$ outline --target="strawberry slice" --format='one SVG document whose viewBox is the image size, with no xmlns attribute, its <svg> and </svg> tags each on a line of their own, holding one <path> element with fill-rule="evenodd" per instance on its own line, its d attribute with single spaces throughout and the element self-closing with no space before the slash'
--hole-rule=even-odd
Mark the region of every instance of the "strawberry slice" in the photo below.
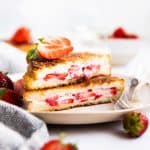
<svg viewBox="0 0 150 150">
<path fill-rule="evenodd" d="M 82 72 L 80 72 L 80 67 L 76 65 L 72 65 L 69 69 L 68 72 L 71 77 L 75 79 L 81 77 L 82 76 Z"/>
<path fill-rule="evenodd" d="M 84 93 L 79 93 L 75 94 L 76 99 L 80 101 L 81 102 L 87 101 L 88 97 L 88 95 L 87 94 L 83 92 Z"/>
<path fill-rule="evenodd" d="M 38 52 L 40 56 L 46 59 L 58 59 L 60 58 L 68 55 L 72 52 L 73 48 L 69 39 L 62 37 L 55 37 L 57 38 L 50 39 L 46 39 L 40 40 L 39 44 L 38 45 Z"/>
<path fill-rule="evenodd" d="M 111 87 L 113 88 L 110 88 L 110 92 L 112 95 L 116 95 L 117 93 L 117 89 L 115 87 Z"/>
<path fill-rule="evenodd" d="M 73 98 L 69 98 L 64 100 L 63 99 L 62 104 L 70 104 L 74 102 L 74 99 Z"/>
<path fill-rule="evenodd" d="M 100 66 L 98 65 L 90 65 L 88 66 L 83 68 L 83 72 L 84 72 L 86 78 L 90 78 L 91 77 L 93 73 L 97 72 L 100 68 Z"/>
<path fill-rule="evenodd" d="M 25 27 L 20 27 L 14 34 L 11 39 L 11 42 L 14 44 L 27 44 L 31 42 L 31 37 L 29 29 Z"/>
<path fill-rule="evenodd" d="M 45 102 L 47 103 L 51 106 L 57 106 L 58 104 L 57 99 L 60 97 L 56 95 L 56 96 L 51 97 L 46 99 Z"/>
<path fill-rule="evenodd" d="M 95 95 L 95 100 L 102 97 L 103 95 L 99 93 L 94 93 Z"/>
<path fill-rule="evenodd" d="M 60 80 L 65 80 L 65 78 L 66 78 L 68 74 L 67 73 L 59 74 L 56 73 L 52 74 L 48 74 L 43 78 L 45 81 L 49 80 L 53 78 L 56 78 Z"/>
</svg>

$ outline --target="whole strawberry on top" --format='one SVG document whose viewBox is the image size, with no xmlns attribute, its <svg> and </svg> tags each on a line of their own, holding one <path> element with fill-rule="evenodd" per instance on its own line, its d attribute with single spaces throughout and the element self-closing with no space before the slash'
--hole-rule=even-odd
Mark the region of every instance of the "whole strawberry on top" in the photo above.
<svg viewBox="0 0 150 150">
<path fill-rule="evenodd" d="M 132 137 L 138 137 L 142 135 L 147 129 L 149 124 L 149 120 L 148 119 L 143 113 L 139 112 L 131 112 L 127 114 L 126 114 L 123 119 L 123 126 L 128 135 Z"/>
<path fill-rule="evenodd" d="M 41 149 L 42 150 L 78 150 L 76 146 L 75 145 L 70 143 L 66 144 L 62 143 L 63 142 L 58 139 L 53 139 L 55 140 L 52 140 L 46 143 Z"/>
<path fill-rule="evenodd" d="M 14 89 L 13 83 L 9 77 L 4 73 L 0 72 L 0 88 L 4 87 L 10 89 L 14 90 L 12 89 Z"/>
</svg>

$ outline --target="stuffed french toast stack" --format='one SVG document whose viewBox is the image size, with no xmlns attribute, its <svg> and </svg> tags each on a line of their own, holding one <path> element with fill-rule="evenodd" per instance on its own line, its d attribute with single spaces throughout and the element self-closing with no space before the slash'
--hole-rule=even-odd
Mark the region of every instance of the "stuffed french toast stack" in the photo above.
<svg viewBox="0 0 150 150">
<path fill-rule="evenodd" d="M 74 107 L 91 105 L 104 103 L 108 103 L 113 101 L 117 101 L 121 94 L 124 88 L 124 79 L 117 77 L 112 77 L 111 75 L 110 54 L 79 53 L 71 52 L 73 51 L 73 47 L 69 39 L 61 37 L 60 38 L 46 39 L 40 39 L 37 44 L 36 48 L 30 51 L 27 56 L 28 67 L 27 71 L 24 76 L 24 85 L 25 91 L 23 95 L 26 106 L 29 111 L 52 111 L 68 109 Z"/>
</svg>

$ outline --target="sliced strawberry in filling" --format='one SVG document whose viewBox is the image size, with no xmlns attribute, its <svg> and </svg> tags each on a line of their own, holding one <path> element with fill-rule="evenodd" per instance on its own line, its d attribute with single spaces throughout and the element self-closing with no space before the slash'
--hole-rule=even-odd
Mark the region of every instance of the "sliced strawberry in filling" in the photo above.
<svg viewBox="0 0 150 150">
<path fill-rule="evenodd" d="M 44 101 L 47 103 L 51 106 L 57 106 L 58 104 L 57 99 L 58 101 L 59 96 L 55 96 L 48 98 Z"/>
<path fill-rule="evenodd" d="M 65 80 L 65 78 L 66 78 L 68 74 L 66 73 L 59 74 L 55 73 L 51 74 L 47 74 L 44 78 L 45 81 L 49 80 L 53 78 L 56 78 L 60 80 Z"/>
<path fill-rule="evenodd" d="M 96 93 L 95 94 L 95 100 L 102 97 L 104 95 Z"/>
<path fill-rule="evenodd" d="M 116 87 L 112 87 L 111 89 L 110 87 L 110 92 L 112 95 L 116 95 L 117 94 L 117 90 Z"/>
<path fill-rule="evenodd" d="M 74 99 L 72 98 L 67 98 L 69 99 L 65 99 L 60 103 L 65 104 L 70 104 L 74 102 Z"/>
<path fill-rule="evenodd" d="M 84 75 L 83 74 L 79 66 L 75 65 L 73 65 L 69 68 L 68 72 L 71 77 L 75 79 L 80 77 Z"/>
<path fill-rule="evenodd" d="M 47 81 L 51 79 L 55 78 L 59 80 L 65 80 L 68 75 L 72 78 L 75 79 L 79 79 L 77 78 L 84 77 L 89 78 L 100 69 L 100 65 L 91 65 L 81 68 L 81 67 L 76 65 L 72 65 L 68 70 L 68 73 L 51 73 L 46 75 L 43 79 L 46 81 Z"/>
<path fill-rule="evenodd" d="M 71 98 L 61 97 L 61 100 L 60 97 L 58 95 L 54 96 L 51 97 L 46 99 L 45 102 L 49 104 L 51 106 L 56 106 L 66 104 L 70 104 L 76 102 L 76 101 L 83 102 L 90 100 L 95 100 L 102 97 L 103 96 L 110 96 L 110 94 L 113 96 L 117 94 L 117 89 L 116 87 L 112 87 L 110 88 L 102 89 L 98 89 L 95 91 L 91 90 L 93 89 L 88 89 L 87 91 L 81 92 L 74 94 L 72 94 Z"/>
<path fill-rule="evenodd" d="M 95 73 L 100 69 L 100 65 L 90 65 L 86 67 L 82 67 L 84 68 L 82 69 L 84 74 L 86 78 L 90 78 L 93 74 L 94 73 Z"/>
<path fill-rule="evenodd" d="M 83 102 L 87 100 L 88 99 L 88 95 L 84 92 L 80 93 L 75 94 L 75 98 L 81 102 Z"/>
</svg>

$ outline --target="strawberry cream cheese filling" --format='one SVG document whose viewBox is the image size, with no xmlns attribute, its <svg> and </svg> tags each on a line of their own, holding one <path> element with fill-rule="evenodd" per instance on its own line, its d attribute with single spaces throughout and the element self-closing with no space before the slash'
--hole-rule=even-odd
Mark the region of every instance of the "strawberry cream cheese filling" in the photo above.
<svg viewBox="0 0 150 150">
<path fill-rule="evenodd" d="M 110 87 L 112 88 L 101 88 L 93 90 L 92 89 L 88 89 L 88 90 L 76 93 L 71 93 L 67 95 L 59 96 L 60 95 L 55 95 L 45 99 L 45 102 L 50 106 L 56 106 L 68 104 L 75 103 L 79 103 L 83 102 L 92 101 L 99 99 L 103 97 L 107 97 L 114 96 L 117 94 L 117 89 L 114 87 Z"/>
<path fill-rule="evenodd" d="M 43 80 L 47 81 L 51 79 L 55 79 L 54 78 L 59 80 L 72 79 L 77 79 L 82 77 L 89 78 L 93 76 L 93 74 L 94 74 L 100 69 L 100 65 L 89 65 L 85 67 L 81 67 L 76 65 L 72 65 L 68 70 L 66 73 L 51 73 L 46 75 L 43 79 Z"/>
</svg>

